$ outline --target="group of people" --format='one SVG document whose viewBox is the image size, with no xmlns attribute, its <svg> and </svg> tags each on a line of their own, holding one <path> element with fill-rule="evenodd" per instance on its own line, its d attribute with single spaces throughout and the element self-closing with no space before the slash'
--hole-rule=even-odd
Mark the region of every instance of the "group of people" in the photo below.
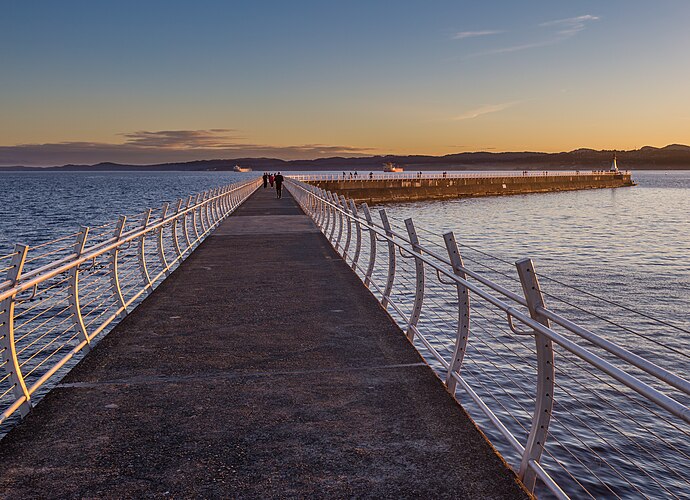
<svg viewBox="0 0 690 500">
<path fill-rule="evenodd" d="M 263 181 L 263 188 L 266 189 L 269 184 L 272 189 L 275 185 L 277 197 L 278 199 L 282 198 L 282 186 L 284 179 L 280 172 L 275 173 L 277 174 L 264 172 L 262 177 Z"/>
<path fill-rule="evenodd" d="M 354 173 L 352 172 L 349 173 L 349 178 L 352 179 L 356 179 L 358 178 L 358 174 L 356 170 Z M 346 172 L 344 172 L 342 173 L 343 179 L 345 179 L 347 178 Z M 369 175 L 369 179 L 373 179 L 373 172 L 370 172 Z"/>
</svg>

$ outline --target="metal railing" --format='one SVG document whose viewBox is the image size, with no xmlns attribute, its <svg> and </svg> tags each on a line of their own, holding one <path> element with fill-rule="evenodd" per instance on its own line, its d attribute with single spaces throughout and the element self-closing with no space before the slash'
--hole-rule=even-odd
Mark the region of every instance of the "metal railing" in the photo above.
<svg viewBox="0 0 690 500">
<path fill-rule="evenodd" d="M 561 300 L 557 295 L 542 289 L 539 279 L 557 281 L 536 271 L 531 259 L 520 259 L 504 272 L 477 258 L 475 270 L 466 264 L 453 232 L 429 236 L 409 218 L 401 225 L 389 219 L 386 210 L 379 210 L 379 221 L 375 221 L 366 203 L 358 206 L 351 200 L 292 178 L 286 182 L 287 189 L 414 344 L 531 491 L 559 498 L 588 496 L 647 497 L 682 497 L 690 494 L 690 396 L 690 381 L 580 323 L 597 317 L 604 321 L 591 321 L 604 332 L 611 321 L 600 315 L 576 315 L 578 322 L 546 306 L 545 299 Z M 677 348 L 665 345 L 659 359 L 686 363 L 690 357 L 681 340 Z M 642 313 L 645 329 L 655 321 L 664 328 L 690 331 Z M 573 305 L 570 295 L 563 302 Z M 486 262 L 489 254 L 479 251 Z M 582 296 L 593 294 L 580 290 Z"/>
<path fill-rule="evenodd" d="M 0 424 L 5 423 L 4 429 L 29 412 L 31 407 L 96 341 L 125 316 L 155 288 L 230 214 L 260 186 L 260 178 L 207 191 L 177 202 L 173 207 L 165 203 L 159 209 L 150 209 L 130 217 L 120 216 L 116 221 L 97 227 L 82 227 L 76 232 L 33 247 L 16 245 L 13 252 L 0 258 L 0 415 Z"/>
<path fill-rule="evenodd" d="M 288 177 L 297 181 L 306 182 L 333 181 L 356 181 L 379 180 L 406 180 L 429 179 L 463 179 L 486 178 L 525 177 L 573 177 L 631 175 L 631 171 L 622 171 L 616 172 L 605 170 L 600 171 L 594 170 L 581 171 L 500 171 L 474 172 L 470 173 L 458 172 L 431 173 L 427 172 L 399 172 L 395 173 L 367 172 L 349 172 L 325 174 L 301 174 L 289 175 Z"/>
</svg>

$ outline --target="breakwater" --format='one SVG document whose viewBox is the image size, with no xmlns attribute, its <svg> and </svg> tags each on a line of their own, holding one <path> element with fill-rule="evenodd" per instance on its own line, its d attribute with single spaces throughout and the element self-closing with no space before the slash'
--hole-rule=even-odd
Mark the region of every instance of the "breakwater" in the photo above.
<svg viewBox="0 0 690 500">
<path fill-rule="evenodd" d="M 371 204 L 401 201 L 416 201 L 470 197 L 491 196 L 576 190 L 625 187 L 635 185 L 630 172 L 602 172 L 534 172 L 463 174 L 402 174 L 380 175 L 367 174 L 360 176 L 299 176 L 298 179 L 325 190 L 337 193 L 357 202 L 366 202 Z"/>
</svg>

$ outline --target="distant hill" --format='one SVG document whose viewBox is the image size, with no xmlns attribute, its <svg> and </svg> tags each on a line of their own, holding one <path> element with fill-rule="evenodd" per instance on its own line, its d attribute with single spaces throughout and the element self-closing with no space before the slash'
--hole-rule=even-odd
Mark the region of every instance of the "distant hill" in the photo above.
<svg viewBox="0 0 690 500">
<path fill-rule="evenodd" d="M 614 151 L 581 148 L 569 152 L 553 153 L 531 152 L 470 152 L 451 154 L 442 156 L 412 155 L 407 156 L 391 155 L 350 158 L 340 157 L 323 158 L 312 160 L 293 160 L 289 161 L 272 158 L 245 158 L 202 160 L 180 163 L 168 163 L 149 165 L 128 165 L 106 162 L 93 165 L 67 165 L 51 167 L 30 167 L 18 166 L 0 167 L 0 171 L 20 171 L 43 170 L 75 171 L 231 171 L 235 165 L 250 167 L 255 171 L 291 171 L 346 170 L 379 171 L 385 162 L 393 162 L 409 170 L 487 170 L 491 169 L 512 170 L 548 170 L 609 169 Z M 690 146 L 673 144 L 662 148 L 646 146 L 637 150 L 615 151 L 620 169 L 690 169 Z"/>
</svg>

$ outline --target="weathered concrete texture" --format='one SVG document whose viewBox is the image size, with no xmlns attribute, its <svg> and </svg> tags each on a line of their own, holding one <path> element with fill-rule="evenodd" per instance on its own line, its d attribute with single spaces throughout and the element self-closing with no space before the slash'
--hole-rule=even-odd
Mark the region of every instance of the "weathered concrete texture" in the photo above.
<svg viewBox="0 0 690 500">
<path fill-rule="evenodd" d="M 411 201 L 518 194 L 632 186 L 634 185 L 629 173 L 614 175 L 607 173 L 598 174 L 589 172 L 578 175 L 561 176 L 557 175 L 529 176 L 448 178 L 432 179 L 401 179 L 369 180 L 365 177 L 360 180 L 315 181 L 309 183 L 325 190 L 341 194 L 358 202 L 366 202 L 370 204 L 403 201 Z"/>
<path fill-rule="evenodd" d="M 277 201 L 272 190 L 261 190 L 204 242 L 184 264 L 115 329 L 0 444 L 0 496 L 4 498 L 75 497 L 383 497 L 526 498 L 527 494 L 381 307 L 301 212 L 289 195 Z"/>
</svg>

